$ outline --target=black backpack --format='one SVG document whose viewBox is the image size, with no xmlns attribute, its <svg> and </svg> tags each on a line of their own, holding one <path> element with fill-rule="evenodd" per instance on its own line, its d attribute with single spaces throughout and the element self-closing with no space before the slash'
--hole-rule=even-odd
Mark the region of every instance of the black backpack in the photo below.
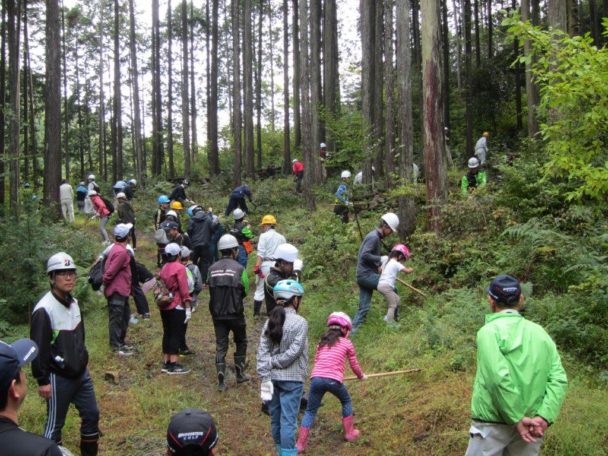
<svg viewBox="0 0 608 456">
<path fill-rule="evenodd" d="M 101 287 L 103 283 L 103 276 L 105 264 L 105 258 L 96 262 L 91 268 L 88 275 L 88 281 L 91 285 L 94 291 L 98 291 Z"/>
<path fill-rule="evenodd" d="M 109 210 L 110 214 L 114 213 L 115 209 L 114 206 L 111 201 L 103 196 L 100 195 L 100 196 L 106 207 Z"/>
</svg>

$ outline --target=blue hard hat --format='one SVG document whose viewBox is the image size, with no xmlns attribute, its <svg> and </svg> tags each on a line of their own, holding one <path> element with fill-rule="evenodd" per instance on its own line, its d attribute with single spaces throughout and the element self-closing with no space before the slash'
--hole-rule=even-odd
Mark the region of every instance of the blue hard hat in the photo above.
<svg viewBox="0 0 608 456">
<path fill-rule="evenodd" d="M 160 197 L 159 195 L 158 202 L 160 204 L 166 204 L 170 202 L 170 200 L 168 196 L 166 195 L 161 195 Z"/>
</svg>

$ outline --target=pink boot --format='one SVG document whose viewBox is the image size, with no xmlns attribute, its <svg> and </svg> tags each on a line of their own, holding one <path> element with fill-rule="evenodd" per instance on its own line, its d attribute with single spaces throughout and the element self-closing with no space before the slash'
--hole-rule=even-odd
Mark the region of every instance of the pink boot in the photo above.
<svg viewBox="0 0 608 456">
<path fill-rule="evenodd" d="M 305 450 L 308 444 L 308 440 L 310 429 L 311 428 L 300 427 L 300 429 L 298 439 L 296 443 L 296 447 L 298 451 L 298 454 L 303 453 Z"/>
<path fill-rule="evenodd" d="M 354 428 L 353 417 L 352 415 L 347 417 L 343 417 L 343 421 L 344 437 L 345 440 L 351 442 L 356 440 L 360 436 L 360 431 Z"/>
</svg>

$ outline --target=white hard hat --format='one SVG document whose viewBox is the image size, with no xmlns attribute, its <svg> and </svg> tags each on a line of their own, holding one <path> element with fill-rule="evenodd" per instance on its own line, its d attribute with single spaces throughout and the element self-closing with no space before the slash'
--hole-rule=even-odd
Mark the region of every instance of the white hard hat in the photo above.
<svg viewBox="0 0 608 456">
<path fill-rule="evenodd" d="M 244 211 L 239 208 L 238 208 L 233 211 L 233 216 L 235 220 L 239 220 L 243 218 L 246 215 Z"/>
<path fill-rule="evenodd" d="M 380 218 L 389 226 L 393 232 L 396 232 L 399 224 L 399 219 L 397 215 L 391 212 L 389 212 L 385 214 Z"/>
<path fill-rule="evenodd" d="M 172 216 L 176 218 L 177 218 L 177 213 L 173 210 L 169 210 L 168 212 L 167 210 L 166 216 Z"/>
<path fill-rule="evenodd" d="M 292 164 L 294 164 L 299 160 L 294 158 L 292 161 Z"/>
<path fill-rule="evenodd" d="M 94 174 L 90 174 L 89 176 L 88 174 L 88 179 L 91 180 L 95 180 L 95 176 Z"/>
<path fill-rule="evenodd" d="M 297 260 L 298 256 L 298 249 L 294 246 L 288 243 L 284 243 L 279 245 L 275 251 L 273 257 L 274 255 L 275 260 L 281 260 L 286 262 L 293 263 Z"/>
<path fill-rule="evenodd" d="M 54 271 L 71 270 L 76 270 L 76 266 L 72 257 L 64 252 L 60 252 L 51 256 L 47 261 L 47 274 Z"/>
<path fill-rule="evenodd" d="M 239 245 L 237 240 L 233 235 L 229 234 L 225 234 L 219 239 L 218 244 L 218 249 L 219 251 L 232 249 L 238 247 L 238 244 Z"/>
<path fill-rule="evenodd" d="M 89 195 L 87 196 L 93 196 L 98 194 L 97 191 L 93 190 L 89 190 L 87 194 Z"/>
<path fill-rule="evenodd" d="M 346 178 L 350 178 L 351 176 L 351 172 L 347 170 L 343 170 L 341 173 L 341 177 L 342 179 Z"/>
<path fill-rule="evenodd" d="M 137 184 L 137 183 L 136 179 L 131 179 L 127 182 L 133 186 L 136 186 Z"/>
<path fill-rule="evenodd" d="M 164 249 L 166 254 L 171 256 L 175 256 L 179 255 L 181 251 L 181 247 L 176 243 L 169 243 Z"/>
<path fill-rule="evenodd" d="M 125 193 L 123 192 L 119 192 L 116 196 L 117 199 L 121 199 L 121 198 L 125 199 L 127 198 Z"/>
<path fill-rule="evenodd" d="M 321 143 L 320 144 L 320 148 L 325 148 L 328 146 L 323 142 Z"/>
<path fill-rule="evenodd" d="M 468 168 L 473 169 L 473 168 L 477 168 L 479 165 L 479 160 L 475 157 L 471 157 L 468 161 Z"/>
</svg>

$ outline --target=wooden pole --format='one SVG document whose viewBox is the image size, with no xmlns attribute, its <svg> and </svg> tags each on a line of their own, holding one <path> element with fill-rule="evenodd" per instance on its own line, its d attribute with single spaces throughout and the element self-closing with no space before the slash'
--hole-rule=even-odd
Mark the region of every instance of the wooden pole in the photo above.
<svg viewBox="0 0 608 456">
<path fill-rule="evenodd" d="M 420 368 L 410 368 L 412 369 L 408 369 L 396 371 L 385 372 L 369 374 L 368 373 L 367 378 L 384 377 L 405 374 L 419 372 L 423 369 Z M 355 376 L 351 376 L 349 377 L 345 377 L 344 380 L 354 380 L 359 379 Z"/>
<path fill-rule="evenodd" d="M 397 281 L 402 284 L 406 286 L 412 290 L 418 293 L 424 297 L 426 298 L 428 297 L 425 293 L 409 284 L 406 282 L 398 278 L 396 278 Z"/>
</svg>

